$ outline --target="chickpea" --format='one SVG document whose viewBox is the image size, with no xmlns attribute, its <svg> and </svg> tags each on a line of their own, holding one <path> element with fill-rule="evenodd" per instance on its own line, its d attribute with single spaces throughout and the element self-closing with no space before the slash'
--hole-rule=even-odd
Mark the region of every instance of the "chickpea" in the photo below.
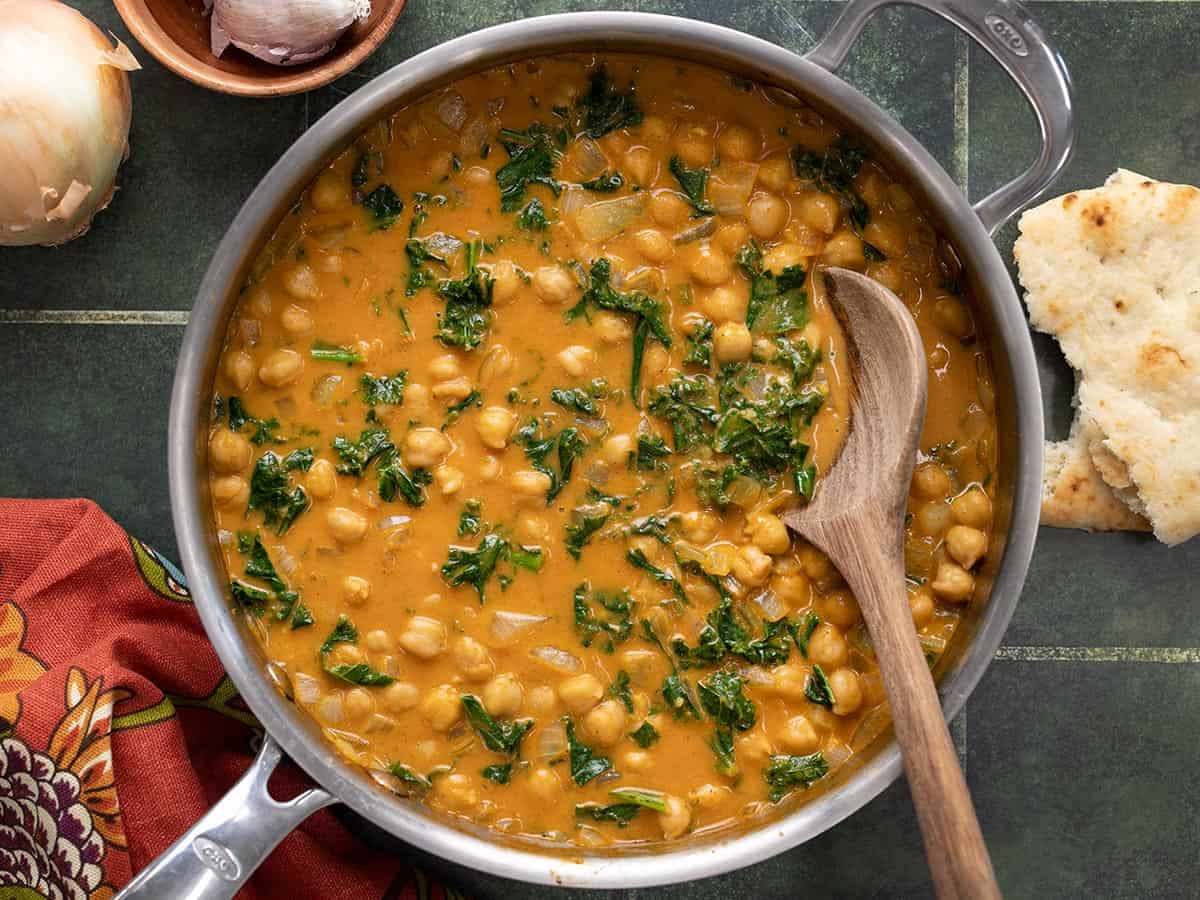
<svg viewBox="0 0 1200 900">
<path fill-rule="evenodd" d="M 619 344 L 627 342 L 632 338 L 633 328 L 624 316 L 608 311 L 600 311 L 593 317 L 592 328 L 603 343 L 612 344 Z"/>
<path fill-rule="evenodd" d="M 538 685 L 529 690 L 528 703 L 531 711 L 538 715 L 548 715 L 556 708 L 558 701 L 557 695 L 553 689 L 545 685 Z"/>
<path fill-rule="evenodd" d="M 665 371 L 670 363 L 670 353 L 662 346 L 655 342 L 645 349 L 642 365 L 643 376 L 648 380 L 652 380 Z"/>
<path fill-rule="evenodd" d="M 442 494 L 447 496 L 452 495 L 461 490 L 465 482 L 465 474 L 459 469 L 453 466 L 443 465 L 434 470 L 433 477 Z"/>
<path fill-rule="evenodd" d="M 404 407 L 412 416 L 420 416 L 427 411 L 430 403 L 431 395 L 429 388 L 423 384 L 414 382 L 407 385 L 403 393 Z"/>
<path fill-rule="evenodd" d="M 938 567 L 935 577 L 930 586 L 939 597 L 950 602 L 964 602 L 970 599 L 974 591 L 975 584 L 973 576 L 965 569 L 956 563 L 944 560 Z"/>
<path fill-rule="evenodd" d="M 434 179 L 440 179 L 448 177 L 451 173 L 454 164 L 453 155 L 448 151 L 439 151 L 430 155 L 425 161 L 426 173 Z"/>
<path fill-rule="evenodd" d="M 297 304 L 290 304 L 281 311 L 281 325 L 284 331 L 291 335 L 301 335 L 310 332 L 313 326 L 313 318 L 307 309 Z"/>
<path fill-rule="evenodd" d="M 495 344 L 489 347 L 479 368 L 479 381 L 485 385 L 497 381 L 511 371 L 514 362 L 512 353 L 504 346 L 499 344 Z"/>
<path fill-rule="evenodd" d="M 717 327 L 713 341 L 713 348 L 716 359 L 719 363 L 725 363 L 749 360 L 753 345 L 753 338 L 747 326 L 739 322 L 726 322 Z"/>
<path fill-rule="evenodd" d="M 723 225 L 715 232 L 712 238 L 712 245 L 729 254 L 735 254 L 741 247 L 745 245 L 749 237 L 749 231 L 743 223 L 734 221 Z"/>
<path fill-rule="evenodd" d="M 802 755 L 811 753 L 816 750 L 819 743 L 819 737 L 811 722 L 803 715 L 796 715 L 789 718 L 781 730 L 778 739 L 779 744 L 790 753 Z"/>
<path fill-rule="evenodd" d="M 721 802 L 727 790 L 712 784 L 705 784 L 698 787 L 689 793 L 689 801 L 700 808 L 709 809 L 717 807 Z"/>
<path fill-rule="evenodd" d="M 751 731 L 735 738 L 736 750 L 736 757 L 740 762 L 750 764 L 761 764 L 772 754 L 773 748 L 767 737 L 761 731 Z"/>
<path fill-rule="evenodd" d="M 258 376 L 263 383 L 271 387 L 283 387 L 295 381 L 304 367 L 303 357 L 297 352 L 287 349 L 278 349 L 268 355 L 259 369 Z"/>
<path fill-rule="evenodd" d="M 420 693 L 416 686 L 408 682 L 396 681 L 384 689 L 382 696 L 383 703 L 389 711 L 396 713 L 404 712 L 415 707 L 419 701 Z"/>
<path fill-rule="evenodd" d="M 752 542 L 765 553 L 773 555 L 778 555 L 788 552 L 791 548 L 791 537 L 786 526 L 777 516 L 769 513 L 763 513 L 756 516 L 749 524 L 748 529 Z"/>
<path fill-rule="evenodd" d="M 752 160 L 760 154 L 762 147 L 762 136 L 757 130 L 738 124 L 734 124 L 726 127 L 720 132 L 717 143 L 722 161 L 743 161 Z"/>
<path fill-rule="evenodd" d="M 343 707 L 345 712 L 351 719 L 360 719 L 374 711 L 375 703 L 369 692 L 362 688 L 353 688 L 344 696 Z"/>
<path fill-rule="evenodd" d="M 832 670 L 846 665 L 848 658 L 848 645 L 840 630 L 829 623 L 822 622 L 814 631 L 809 641 L 809 658 L 814 664 L 819 665 L 824 669 Z"/>
<path fill-rule="evenodd" d="M 944 296 L 936 301 L 934 308 L 934 320 L 944 331 L 963 341 L 974 333 L 974 326 L 970 311 L 961 299 L 951 296 Z"/>
<path fill-rule="evenodd" d="M 859 621 L 861 614 L 858 604 L 852 593 L 844 589 L 829 590 L 820 601 L 820 614 L 823 619 L 841 628 L 849 628 Z"/>
<path fill-rule="evenodd" d="M 624 156 L 623 170 L 633 184 L 641 186 L 652 184 L 658 174 L 658 163 L 655 155 L 648 148 L 641 146 L 636 146 L 629 149 Z"/>
<path fill-rule="evenodd" d="M 656 264 L 665 262 L 673 255 L 674 249 L 672 241 L 658 229 L 652 228 L 645 228 L 633 234 L 633 242 L 639 253 L 650 262 Z"/>
<path fill-rule="evenodd" d="M 342 178 L 337 174 L 331 171 L 327 171 L 317 178 L 311 191 L 310 197 L 313 208 L 319 212 L 329 212 L 335 210 L 347 199 L 347 195 Z"/>
<path fill-rule="evenodd" d="M 485 481 L 494 481 L 499 478 L 502 473 L 502 466 L 498 458 L 494 455 L 490 454 L 486 454 L 480 462 L 478 468 L 478 473 L 481 479 Z"/>
<path fill-rule="evenodd" d="M 798 556 L 802 570 L 817 586 L 830 585 L 837 580 L 838 574 L 832 563 L 826 555 L 816 547 L 809 544 L 803 544 L 798 550 Z"/>
<path fill-rule="evenodd" d="M 765 270 L 778 273 L 791 266 L 800 265 L 807 259 L 806 250 L 797 243 L 785 242 L 777 245 L 764 253 L 762 265 Z"/>
<path fill-rule="evenodd" d="M 319 299 L 321 295 L 320 289 L 314 271 L 306 264 L 301 263 L 290 268 L 283 275 L 283 286 L 286 292 L 296 300 L 311 301 Z"/>
<path fill-rule="evenodd" d="M 590 348 L 580 345 L 572 345 L 565 348 L 557 354 L 556 359 L 567 373 L 576 377 L 581 377 L 596 365 L 598 358 L 596 352 Z"/>
<path fill-rule="evenodd" d="M 912 479 L 912 490 L 918 496 L 925 499 L 942 499 L 947 496 L 951 488 L 951 482 L 949 476 L 939 463 L 930 461 L 920 464 L 915 468 Z"/>
<path fill-rule="evenodd" d="M 445 381 L 437 382 L 433 387 L 431 392 L 434 398 L 441 400 L 461 401 L 467 398 L 474 389 L 471 379 L 463 374 Z"/>
<path fill-rule="evenodd" d="M 218 506 L 233 508 L 246 505 L 249 495 L 249 485 L 245 479 L 237 475 L 227 475 L 213 478 L 210 485 L 210 490 L 214 500 Z"/>
<path fill-rule="evenodd" d="M 788 663 L 775 667 L 771 672 L 772 682 L 771 686 L 774 692 L 787 700 L 796 701 L 803 699 L 808 678 L 808 672 L 805 667 L 797 663 Z M 811 638 L 809 646 L 811 652 Z"/>
<path fill-rule="evenodd" d="M 481 411 L 476 422 L 476 429 L 483 444 L 492 449 L 501 450 L 505 448 L 516 424 L 516 416 L 505 407 L 497 406 L 490 406 Z"/>
<path fill-rule="evenodd" d="M 712 162 L 714 155 L 714 145 L 712 135 L 709 129 L 703 126 L 692 126 L 684 129 L 676 139 L 675 148 L 676 153 L 686 166 L 693 168 L 706 167 Z"/>
<path fill-rule="evenodd" d="M 770 579 L 770 587 L 773 593 L 782 601 L 795 608 L 807 602 L 811 596 L 811 585 L 807 577 L 801 572 L 793 573 L 777 573 Z"/>
<path fill-rule="evenodd" d="M 468 167 L 463 171 L 462 176 L 463 181 L 467 184 L 476 187 L 481 187 L 485 185 L 490 184 L 494 176 L 492 172 L 485 167 L 476 165 Z"/>
<path fill-rule="evenodd" d="M 658 813 L 658 820 L 663 832 L 664 839 L 673 840 L 683 835 L 691 825 L 691 809 L 687 802 L 676 796 L 667 794 L 664 798 L 666 807 L 665 811 Z"/>
<path fill-rule="evenodd" d="M 345 643 L 338 643 L 331 652 L 332 657 L 335 664 L 342 664 L 355 665 L 364 662 L 365 658 L 364 652 L 356 646 Z"/>
<path fill-rule="evenodd" d="M 371 583 L 362 577 L 350 575 L 343 578 L 342 583 L 342 591 L 344 600 L 351 606 L 362 606 L 369 599 L 371 591 Z"/>
<path fill-rule="evenodd" d="M 829 194 L 817 191 L 803 194 L 797 199 L 793 212 L 797 221 L 816 232 L 826 235 L 832 235 L 839 220 L 841 211 L 837 200 Z"/>
<path fill-rule="evenodd" d="M 490 273 L 493 280 L 493 304 L 505 304 L 516 297 L 521 287 L 521 280 L 516 267 L 513 263 L 507 260 L 501 260 L 492 265 Z"/>
<path fill-rule="evenodd" d="M 511 717 L 519 711 L 523 701 L 523 691 L 521 683 L 515 674 L 504 673 L 491 678 L 483 689 L 482 702 L 489 713 L 494 716 L 504 718 Z"/>
<path fill-rule="evenodd" d="M 739 548 L 732 565 L 732 573 L 740 582 L 748 587 L 758 587 L 765 583 L 771 571 L 772 565 L 771 558 L 759 548 L 753 544 L 747 544 Z"/>
<path fill-rule="evenodd" d="M 548 475 L 535 469 L 513 471 L 509 478 L 509 485 L 517 499 L 528 501 L 536 499 L 544 499 L 551 487 L 552 482 Z"/>
<path fill-rule="evenodd" d="M 464 812 L 474 809 L 479 803 L 479 793 L 473 782 L 471 776 L 458 772 L 454 772 L 434 780 L 434 791 L 438 798 L 450 809 Z"/>
<path fill-rule="evenodd" d="M 532 285 L 535 293 L 542 302 L 549 304 L 561 304 L 570 299 L 576 289 L 575 283 L 570 274 L 556 266 L 544 266 L 537 269 L 532 276 Z"/>
<path fill-rule="evenodd" d="M 792 177 L 792 164 L 785 153 L 779 153 L 766 158 L 760 165 L 757 175 L 757 183 L 769 191 L 779 192 L 785 189 Z"/>
<path fill-rule="evenodd" d="M 305 484 L 308 492 L 313 498 L 322 500 L 332 497 L 336 489 L 336 471 L 334 466 L 328 459 L 317 459 L 314 463 L 305 477 Z"/>
<path fill-rule="evenodd" d="M 649 210 L 651 218 L 660 226 L 671 228 L 677 228 L 683 225 L 691 215 L 692 209 L 688 203 L 680 194 L 668 189 L 662 189 L 654 192 L 651 196 L 649 203 Z"/>
<path fill-rule="evenodd" d="M 403 633 L 399 637 L 398 642 L 405 651 L 423 660 L 431 660 L 444 653 L 447 645 L 447 634 L 445 626 L 439 620 L 424 616 L 414 616 Z"/>
<path fill-rule="evenodd" d="M 583 729 L 598 745 L 606 747 L 614 745 L 622 738 L 626 725 L 626 710 L 620 701 L 613 699 L 602 701 L 583 718 Z"/>
<path fill-rule="evenodd" d="M 878 249 L 888 257 L 901 257 L 908 251 L 908 237 L 902 226 L 894 218 L 873 216 L 870 221 L 863 230 L 863 238 Z"/>
<path fill-rule="evenodd" d="M 236 432 L 226 429 L 218 429 L 209 439 L 209 455 L 211 468 L 216 472 L 227 474 L 242 472 L 251 462 L 252 449 L 248 440 Z"/>
<path fill-rule="evenodd" d="M 670 135 L 671 127 L 669 123 L 660 116 L 651 114 L 645 117 L 639 132 L 639 137 L 648 144 L 660 144 L 666 141 Z"/>
<path fill-rule="evenodd" d="M 641 750 L 632 750 L 625 753 L 622 758 L 623 768 L 638 772 L 650 770 L 653 766 L 653 758 L 651 754 Z"/>
<path fill-rule="evenodd" d="M 692 252 L 688 264 L 688 272 L 695 281 L 703 285 L 713 287 L 723 284 L 731 278 L 733 273 L 733 268 L 730 256 L 706 243 L 698 245 Z"/>
<path fill-rule="evenodd" d="M 562 791 L 562 786 L 558 776 L 553 770 L 545 767 L 538 767 L 530 773 L 528 784 L 530 790 L 534 796 L 547 805 L 556 803 L 561 799 Z"/>
<path fill-rule="evenodd" d="M 604 688 L 601 682 L 595 676 L 588 673 L 584 673 L 567 678 L 559 683 L 557 690 L 559 697 L 569 712 L 575 716 L 581 716 L 592 710 L 600 701 L 604 694 Z"/>
<path fill-rule="evenodd" d="M 421 715 L 434 731 L 441 732 L 449 731 L 461 718 L 462 710 L 459 691 L 452 684 L 443 684 L 433 688 L 426 693 L 420 704 Z"/>
<path fill-rule="evenodd" d="M 444 381 L 455 378 L 462 374 L 460 363 L 458 357 L 450 353 L 435 356 L 429 363 L 428 372 L 432 381 Z"/>
<path fill-rule="evenodd" d="M 777 235 L 786 223 L 789 215 L 789 208 L 786 201 L 772 194 L 760 193 L 751 198 L 746 210 L 746 218 L 751 232 L 760 239 L 769 239 Z"/>
<path fill-rule="evenodd" d="M 862 240 L 851 230 L 843 229 L 832 235 L 825 245 L 821 258 L 828 265 L 860 270 L 865 266 L 865 258 Z"/>
<path fill-rule="evenodd" d="M 838 668 L 828 676 L 829 686 L 834 699 L 833 711 L 835 715 L 842 716 L 850 715 L 858 711 L 861 706 L 863 698 L 862 686 L 858 673 L 849 668 Z"/>
<path fill-rule="evenodd" d="M 362 540 L 366 533 L 368 526 L 368 521 L 365 516 L 345 507 L 337 507 L 327 513 L 326 522 L 329 530 L 334 539 L 341 544 L 353 544 Z"/>
<path fill-rule="evenodd" d="M 235 389 L 242 391 L 246 390 L 249 386 L 254 373 L 253 360 L 247 352 L 240 350 L 227 356 L 224 361 L 223 370 L 226 377 Z"/>
<path fill-rule="evenodd" d="M 494 672 L 494 665 L 489 652 L 484 646 L 474 639 L 465 635 L 458 638 L 455 642 L 452 650 L 455 663 L 458 668 L 469 681 L 483 681 L 490 678 Z"/>
<path fill-rule="evenodd" d="M 988 545 L 988 537 L 983 531 L 967 526 L 955 525 L 946 532 L 945 544 L 950 556 L 954 559 L 965 569 L 971 569 L 986 554 Z"/>
<path fill-rule="evenodd" d="M 919 630 L 925 627 L 932 619 L 934 612 L 934 600 L 931 588 L 927 585 L 922 585 L 908 595 L 910 608 L 915 628 Z"/>
<path fill-rule="evenodd" d="M 711 541 L 716 535 L 720 527 L 721 521 L 715 514 L 705 511 L 690 511 L 681 515 L 680 522 L 681 531 L 686 539 L 694 543 L 705 544 Z"/>
<path fill-rule="evenodd" d="M 549 523 L 542 517 L 524 512 L 518 518 L 516 526 L 516 535 L 523 544 L 546 545 L 550 543 L 551 533 Z"/>
<path fill-rule="evenodd" d="M 411 467 L 434 468 L 443 462 L 451 450 L 451 441 L 439 430 L 430 426 L 411 429 L 405 436 L 402 451 L 403 461 Z"/>
<path fill-rule="evenodd" d="M 600 453 L 605 462 L 612 466 L 624 465 L 628 462 L 630 454 L 634 452 L 634 442 L 632 436 L 628 434 L 612 434 L 603 441 L 600 448 Z"/>
<path fill-rule="evenodd" d="M 991 508 L 991 502 L 984 490 L 974 487 L 955 498 L 951 504 L 951 514 L 956 523 L 980 529 L 985 529 L 990 525 L 992 513 Z"/>
<path fill-rule="evenodd" d="M 707 316 L 717 323 L 728 322 L 744 322 L 747 313 L 748 303 L 748 294 L 744 291 L 740 291 L 730 286 L 720 286 L 711 291 L 700 303 L 701 308 Z"/>
<path fill-rule="evenodd" d="M 376 629 L 367 633 L 364 639 L 367 650 L 373 653 L 391 653 L 394 649 L 394 641 L 391 635 L 388 631 L 381 629 Z"/>
</svg>

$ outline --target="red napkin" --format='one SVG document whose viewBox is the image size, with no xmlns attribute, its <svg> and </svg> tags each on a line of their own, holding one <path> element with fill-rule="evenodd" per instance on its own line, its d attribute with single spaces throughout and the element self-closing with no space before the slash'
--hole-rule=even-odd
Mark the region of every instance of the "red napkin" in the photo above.
<svg viewBox="0 0 1200 900">
<path fill-rule="evenodd" d="M 261 737 L 261 728 L 242 702 L 205 636 L 181 575 L 174 565 L 121 529 L 91 501 L 0 501 L 0 896 L 10 887 L 27 887 L 48 898 L 107 900 L 204 813 L 245 771 Z M 316 813 L 280 844 L 239 896 L 246 898 L 346 897 L 409 900 L 455 896 L 399 860 L 367 850 L 327 810 Z M 288 763 L 271 782 L 276 796 L 293 796 L 307 785 L 303 772 Z"/>
</svg>

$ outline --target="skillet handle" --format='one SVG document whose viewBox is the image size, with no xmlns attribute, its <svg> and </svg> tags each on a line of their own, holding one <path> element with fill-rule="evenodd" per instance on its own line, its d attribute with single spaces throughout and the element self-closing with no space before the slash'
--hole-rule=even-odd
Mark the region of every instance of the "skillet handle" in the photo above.
<svg viewBox="0 0 1200 900">
<path fill-rule="evenodd" d="M 974 210 L 992 237 L 1014 214 L 1043 195 L 1068 162 L 1073 150 L 1075 135 L 1072 85 L 1064 60 L 1023 6 L 1015 0 L 850 0 L 836 22 L 805 58 L 831 72 L 840 66 L 868 20 L 882 7 L 901 4 L 914 6 L 937 15 L 955 25 L 989 53 L 1005 69 L 1032 107 L 1041 132 L 1042 146 L 1038 158 L 1030 168 L 974 205 Z"/>
<path fill-rule="evenodd" d="M 286 802 L 275 801 L 268 792 L 267 781 L 282 757 L 282 750 L 268 735 L 264 735 L 262 747 L 246 773 L 215 806 L 127 885 L 117 896 L 115 900 L 159 900 L 169 897 L 179 900 L 231 900 L 272 850 L 305 819 L 314 812 L 335 802 L 335 798 L 320 788 L 313 788 Z"/>
</svg>

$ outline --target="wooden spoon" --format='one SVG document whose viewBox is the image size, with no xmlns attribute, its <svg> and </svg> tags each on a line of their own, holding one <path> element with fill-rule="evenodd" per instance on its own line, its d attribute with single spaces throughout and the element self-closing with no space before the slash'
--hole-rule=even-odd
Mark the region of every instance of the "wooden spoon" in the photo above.
<svg viewBox="0 0 1200 900">
<path fill-rule="evenodd" d="M 813 501 L 785 515 L 787 524 L 825 553 L 834 563 L 857 598 L 876 653 L 938 897 L 983 900 L 1002 897 L 946 724 L 924 653 L 919 644 L 906 598 L 903 547 L 905 506 L 927 399 L 927 369 L 923 346 L 911 314 L 892 292 L 863 275 L 837 268 L 824 269 L 828 297 L 847 334 L 852 374 L 852 418 L 849 435 L 835 465 L 819 483 Z"/>
</svg>

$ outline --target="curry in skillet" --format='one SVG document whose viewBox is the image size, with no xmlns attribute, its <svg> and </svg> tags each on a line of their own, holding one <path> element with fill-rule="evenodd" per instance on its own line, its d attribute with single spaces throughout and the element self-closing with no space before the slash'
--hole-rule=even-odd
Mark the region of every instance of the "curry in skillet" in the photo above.
<svg viewBox="0 0 1200 900">
<path fill-rule="evenodd" d="M 787 532 L 779 513 L 818 491 L 850 425 L 843 337 L 812 276 L 822 264 L 862 270 L 908 302 L 926 343 L 932 383 L 919 463 L 911 485 L 906 547 L 912 621 L 933 664 L 953 634 L 989 544 L 995 429 L 988 363 L 955 271 L 913 197 L 849 135 L 791 97 L 698 65 L 616 55 L 543 59 L 477 74 L 378 123 L 316 178 L 283 221 L 248 278 L 222 352 L 209 445 L 212 502 L 235 602 L 250 619 L 286 692 L 319 723 L 336 749 L 392 790 L 504 833 L 582 847 L 660 841 L 751 822 L 825 782 L 887 727 L 884 691 L 855 600 L 823 554 Z"/>
</svg>

